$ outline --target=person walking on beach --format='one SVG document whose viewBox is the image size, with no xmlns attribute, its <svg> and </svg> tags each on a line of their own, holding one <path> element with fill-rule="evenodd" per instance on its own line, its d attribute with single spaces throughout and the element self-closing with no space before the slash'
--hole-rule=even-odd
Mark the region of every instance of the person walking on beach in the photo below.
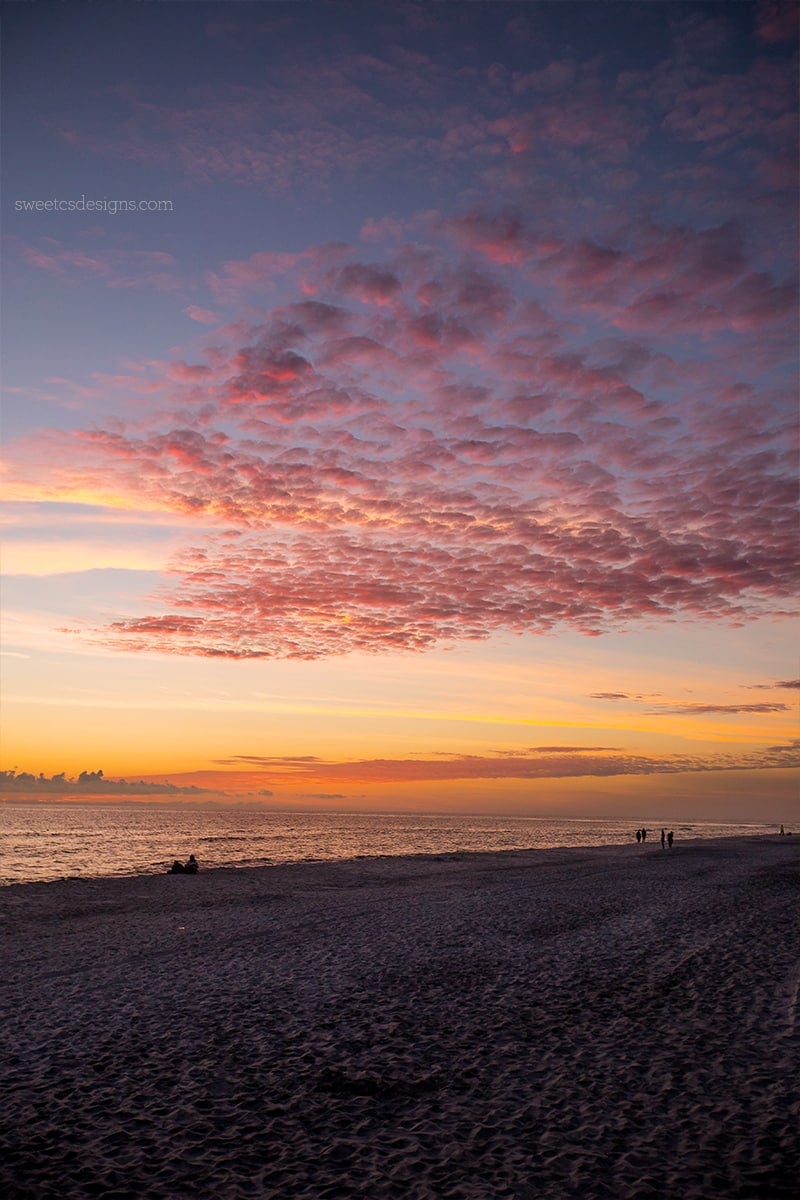
<svg viewBox="0 0 800 1200">
<path fill-rule="evenodd" d="M 646 842 L 647 834 L 647 830 L 644 826 L 641 831 L 641 837 L 642 843 Z"/>
<path fill-rule="evenodd" d="M 636 838 L 637 844 L 640 843 L 641 839 L 641 829 L 637 828 L 636 833 Z"/>
<path fill-rule="evenodd" d="M 662 851 L 665 847 L 666 837 L 665 831 L 662 827 L 661 832 L 661 838 L 660 836 Z"/>
<path fill-rule="evenodd" d="M 667 840 L 670 851 L 673 848 L 674 832 L 671 830 L 667 836 Z"/>
</svg>

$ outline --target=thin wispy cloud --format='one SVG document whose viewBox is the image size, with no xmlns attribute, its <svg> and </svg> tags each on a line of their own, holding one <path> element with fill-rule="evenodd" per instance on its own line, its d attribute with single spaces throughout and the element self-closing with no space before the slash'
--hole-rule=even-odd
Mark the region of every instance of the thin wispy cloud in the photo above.
<svg viewBox="0 0 800 1200">
<path fill-rule="evenodd" d="M 26 244 L 15 238 L 9 238 L 9 243 L 24 264 L 47 275 L 55 282 L 73 287 L 91 283 L 99 283 L 110 289 L 151 289 L 170 292 L 182 289 L 183 285 L 176 269 L 178 265 L 173 255 L 163 250 L 145 250 L 94 244 L 90 250 L 74 250 L 49 237 L 41 237 L 36 242 Z"/>
<path fill-rule="evenodd" d="M 741 714 L 766 715 L 790 711 L 790 706 L 782 702 L 707 702 L 693 701 L 653 703 L 653 696 L 631 695 L 620 692 L 600 692 L 591 694 L 593 699 L 616 702 L 626 701 L 639 705 L 647 704 L 651 706 L 646 711 L 647 716 L 681 716 L 736 715 Z M 773 690 L 798 686 L 792 680 L 781 683 L 742 685 L 748 690 Z"/>
<path fill-rule="evenodd" d="M 694 715 L 763 714 L 778 713 L 788 711 L 788 706 L 780 703 L 774 704 L 765 703 L 761 704 L 717 704 L 688 703 L 674 706 L 665 706 L 652 710 L 651 715 Z"/>
<path fill-rule="evenodd" d="M 800 679 L 794 679 L 792 680 L 783 680 L 768 684 L 759 684 L 745 685 L 753 689 L 762 690 L 784 689 L 793 690 L 800 690 Z"/>
<path fill-rule="evenodd" d="M 736 753 L 661 755 L 629 753 L 617 748 L 587 747 L 541 747 L 524 750 L 486 754 L 463 754 L 335 761 L 318 758 L 304 762 L 269 756 L 238 755 L 218 761 L 217 766 L 235 769 L 244 766 L 269 780 L 296 783 L 305 779 L 341 779 L 353 782 L 430 782 L 438 780 L 499 779 L 550 779 L 629 776 L 732 770 L 759 770 L 800 766 L 800 747 L 793 742 L 761 749 Z"/>
</svg>

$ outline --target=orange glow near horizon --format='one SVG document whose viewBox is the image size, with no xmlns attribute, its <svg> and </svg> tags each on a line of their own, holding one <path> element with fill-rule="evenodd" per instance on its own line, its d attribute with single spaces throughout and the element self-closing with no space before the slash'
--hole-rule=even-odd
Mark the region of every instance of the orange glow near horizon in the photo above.
<svg viewBox="0 0 800 1200">
<path fill-rule="evenodd" d="M 635 807 L 634 795 L 664 802 L 678 782 L 699 808 L 725 814 L 725 780 L 750 780 L 752 794 L 739 784 L 734 807 L 742 817 L 758 817 L 773 780 L 777 808 L 790 813 L 795 712 L 788 689 L 758 690 L 715 684 L 717 705 L 698 705 L 687 685 L 681 695 L 674 664 L 668 669 L 673 683 L 657 697 L 633 686 L 626 696 L 602 685 L 603 671 L 598 663 L 582 697 L 575 697 L 574 678 L 563 644 L 542 643 L 536 672 L 520 664 L 511 651 L 495 650 L 490 670 L 483 645 L 438 657 L 295 664 L 197 664 L 107 655 L 86 659 L 80 680 L 73 674 L 71 657 L 45 655 L 48 686 L 35 684 L 36 651 L 6 659 L 7 679 L 17 679 L 17 701 L 6 711 L 6 744 L 16 746 L 14 761 L 4 758 L 3 768 L 50 776 L 102 769 L 107 780 L 121 779 L 204 789 L 200 797 L 226 803 L 416 810 L 537 812 L 553 808 L 574 815 Z M 634 658 L 623 664 L 619 644 L 608 648 L 609 670 L 635 684 L 641 648 L 633 645 Z M 119 691 L 100 702 L 95 688 L 112 665 Z M 191 689 L 197 677 L 206 680 L 199 693 Z M 146 679 L 150 703 L 139 691 Z M 489 696 L 499 711 L 486 711 Z M 409 704 L 412 694 L 428 703 Z"/>
<path fill-rule="evenodd" d="M 27 179 L 30 163 L 57 164 L 59 201 L 14 201 L 5 214 L 2 566 L 2 768 L 39 778 L 103 771 L 105 779 L 171 781 L 173 799 L 442 809 L 618 812 L 676 797 L 699 817 L 730 802 L 742 817 L 792 809 L 786 771 L 800 765 L 797 664 L 797 344 L 796 227 L 797 22 L 773 4 L 716 5 L 712 24 L 675 20 L 672 5 L 640 5 L 634 31 L 585 21 L 578 6 L 485 4 L 432 6 L 428 22 L 410 5 L 376 5 L 293 5 L 273 27 L 260 5 L 236 5 L 229 22 L 207 22 L 195 5 L 116 5 L 112 29 L 85 8 L 6 6 L 3 20 L 24 47 L 24 104 L 11 111 L 3 150 L 14 178 Z M 67 197 L 98 194 L 113 178 L 170 202 L 157 210 L 70 206 Z M 149 802 L 157 792 L 119 786 L 117 795 Z"/>
</svg>

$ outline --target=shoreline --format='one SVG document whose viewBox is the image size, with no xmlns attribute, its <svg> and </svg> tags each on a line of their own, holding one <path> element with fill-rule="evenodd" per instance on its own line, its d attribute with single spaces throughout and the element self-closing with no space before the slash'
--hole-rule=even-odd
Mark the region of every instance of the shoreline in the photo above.
<svg viewBox="0 0 800 1200">
<path fill-rule="evenodd" d="M 157 1200 L 198 1194 L 221 1200 L 350 1200 L 535 1200 L 746 1200 L 790 1200 L 800 1159 L 796 1081 L 800 1061 L 800 928 L 800 839 L 758 835 L 684 841 L 663 852 L 659 843 L 378 857 L 205 870 L 197 876 L 147 875 L 15 884 L 0 889 L 0 938 L 6 970 L 2 991 L 0 1186 L 8 1200 Z"/>
<path fill-rule="evenodd" d="M 786 844 L 800 847 L 800 833 L 792 832 L 784 835 L 760 833 L 713 837 L 681 838 L 675 842 L 673 850 L 662 850 L 659 838 L 655 836 L 643 846 L 634 841 L 573 845 L 480 850 L 468 849 L 433 851 L 422 851 L 417 854 L 362 854 L 339 858 L 308 858 L 274 862 L 214 865 L 200 862 L 200 873 L 206 876 L 223 872 L 240 872 L 273 871 L 281 868 L 327 866 L 338 864 L 355 864 L 374 861 L 428 860 L 435 862 L 451 859 L 470 858 L 480 859 L 492 856 L 601 853 L 634 855 L 656 853 L 677 854 L 694 846 L 708 846 L 744 843 Z M 50 879 L 36 879 L 0 881 L 0 898 L 6 889 L 92 882 L 132 881 L 159 877 L 170 872 L 166 858 L 164 869 L 127 874 L 101 875 L 63 875 Z"/>
</svg>

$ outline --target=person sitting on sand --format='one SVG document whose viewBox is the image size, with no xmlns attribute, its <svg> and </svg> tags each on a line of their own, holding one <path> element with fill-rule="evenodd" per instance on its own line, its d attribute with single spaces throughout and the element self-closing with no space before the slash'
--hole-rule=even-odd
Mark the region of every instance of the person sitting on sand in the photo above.
<svg viewBox="0 0 800 1200">
<path fill-rule="evenodd" d="M 668 846 L 670 850 L 673 848 L 674 833 L 672 830 L 668 833 L 667 838 Z"/>
<path fill-rule="evenodd" d="M 181 873 L 196 874 L 199 869 L 199 865 L 194 854 L 190 854 L 189 858 L 185 865 L 178 860 L 174 861 L 172 866 L 168 872 L 174 874 Z"/>
</svg>

